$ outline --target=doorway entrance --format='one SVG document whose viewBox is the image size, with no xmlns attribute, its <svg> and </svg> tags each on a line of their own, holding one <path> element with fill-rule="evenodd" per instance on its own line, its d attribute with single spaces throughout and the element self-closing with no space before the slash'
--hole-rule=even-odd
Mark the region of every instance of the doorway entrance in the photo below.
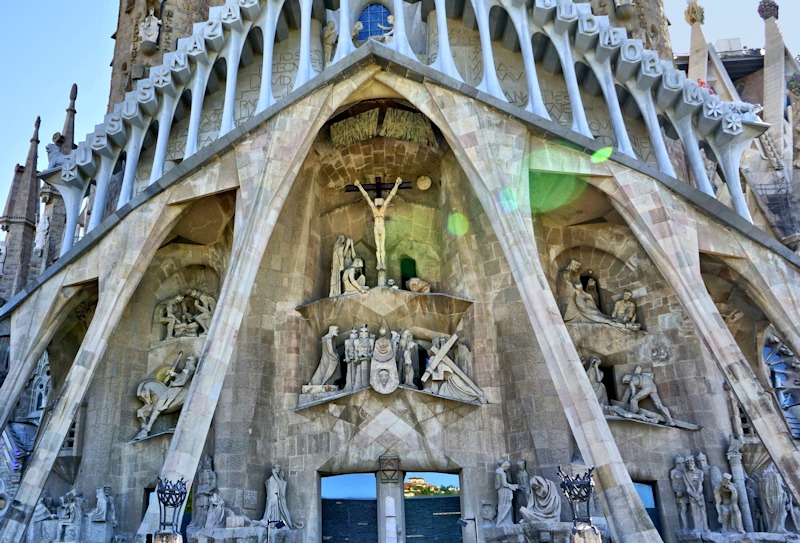
<svg viewBox="0 0 800 543">
<path fill-rule="evenodd" d="M 407 540 L 423 543 L 462 543 L 462 529 L 458 522 L 461 517 L 460 483 L 458 474 L 430 472 L 408 472 L 403 483 L 405 518 L 405 531 Z"/>
<path fill-rule="evenodd" d="M 373 543 L 378 540 L 378 527 L 377 523 L 378 513 L 376 494 L 376 477 L 374 473 L 356 473 L 321 478 L 322 516 L 322 541 L 328 543 Z"/>
</svg>

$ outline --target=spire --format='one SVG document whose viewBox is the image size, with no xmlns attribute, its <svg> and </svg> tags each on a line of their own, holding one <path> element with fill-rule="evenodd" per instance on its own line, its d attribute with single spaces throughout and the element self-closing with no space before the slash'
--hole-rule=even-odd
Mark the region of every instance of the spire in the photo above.
<svg viewBox="0 0 800 543">
<path fill-rule="evenodd" d="M 70 101 L 69 106 L 66 110 L 67 114 L 65 119 L 64 126 L 61 133 L 62 141 L 60 144 L 62 153 L 66 155 L 70 154 L 74 148 L 74 124 L 76 111 L 75 106 L 78 90 L 77 84 L 73 84 L 70 94 Z"/>
<path fill-rule="evenodd" d="M 24 166 L 17 164 L 3 215 L 0 219 L 0 227 L 7 232 L 12 223 L 27 223 L 35 228 L 38 212 L 39 182 L 36 169 L 38 153 L 40 118 L 37 116 L 26 162 Z"/>
</svg>

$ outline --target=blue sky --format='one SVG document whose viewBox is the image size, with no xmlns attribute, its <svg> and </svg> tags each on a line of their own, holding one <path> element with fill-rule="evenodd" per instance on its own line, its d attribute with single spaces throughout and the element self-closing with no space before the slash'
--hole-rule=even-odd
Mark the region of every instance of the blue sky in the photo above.
<svg viewBox="0 0 800 543">
<path fill-rule="evenodd" d="M 0 49 L 5 66 L 4 84 L 0 88 L 0 203 L 4 206 L 15 163 L 25 161 L 34 121 L 38 114 L 42 117 L 39 170 L 46 166 L 44 147 L 54 132 L 61 130 L 68 101 L 69 90 L 73 82 L 79 85 L 76 134 L 79 142 L 103 120 L 108 100 L 110 69 L 114 43 L 110 36 L 115 32 L 118 2 L 114 0 L 83 0 L 71 1 L 42 0 L 25 2 L 6 2 L 2 9 L 7 23 L 0 35 Z M 706 10 L 705 36 L 711 41 L 739 36 L 747 47 L 763 46 L 763 27 L 756 13 L 757 0 L 706 0 L 701 2 Z M 683 20 L 684 0 L 664 0 L 667 14 L 672 23 L 673 48 L 676 53 L 689 52 L 689 27 Z M 779 0 L 785 37 L 790 49 L 796 54 L 800 53 L 800 35 L 788 26 L 788 21 L 800 21 L 800 3 L 796 0 Z"/>
<path fill-rule="evenodd" d="M 358 473 L 322 478 L 321 498 L 330 499 L 376 499 L 376 477 L 374 473 Z M 449 486 L 460 487 L 458 474 L 453 474 L 426 472 L 408 472 L 405 477 L 405 483 L 411 477 L 421 477 L 431 484 L 438 486 L 448 485 Z"/>
</svg>

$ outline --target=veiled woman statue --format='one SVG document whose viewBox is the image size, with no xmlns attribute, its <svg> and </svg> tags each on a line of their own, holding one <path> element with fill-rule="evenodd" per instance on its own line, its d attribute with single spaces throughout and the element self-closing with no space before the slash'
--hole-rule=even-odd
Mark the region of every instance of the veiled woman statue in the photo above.
<svg viewBox="0 0 800 543">
<path fill-rule="evenodd" d="M 561 500 L 558 487 L 555 483 L 540 476 L 534 476 L 530 486 L 531 492 L 529 495 L 527 506 L 519 510 L 523 517 L 523 522 L 557 522 L 560 520 L 561 508 Z"/>
<path fill-rule="evenodd" d="M 597 398 L 601 406 L 605 406 L 609 405 L 608 394 L 605 386 L 602 381 L 604 376 L 603 372 L 600 368 L 601 359 L 596 356 L 591 356 L 588 361 L 588 365 L 586 368 L 587 375 Z"/>
<path fill-rule="evenodd" d="M 352 239 L 348 236 L 340 235 L 335 242 L 333 250 L 329 294 L 329 297 L 334 297 L 342 294 L 342 273 L 349 268 L 356 257 Z"/>
<path fill-rule="evenodd" d="M 334 341 L 338 334 L 339 329 L 335 325 L 329 327 L 329 331 L 322 339 L 322 353 L 319 365 L 308 385 L 322 385 L 331 384 L 340 377 L 340 359 L 335 347 Z"/>
<path fill-rule="evenodd" d="M 509 526 L 514 524 L 513 513 L 513 493 L 518 489 L 518 485 L 509 483 L 508 478 L 508 471 L 510 467 L 510 463 L 506 460 L 499 460 L 498 467 L 495 472 L 496 476 L 495 482 L 495 486 L 498 492 L 498 511 L 495 526 Z"/>
</svg>

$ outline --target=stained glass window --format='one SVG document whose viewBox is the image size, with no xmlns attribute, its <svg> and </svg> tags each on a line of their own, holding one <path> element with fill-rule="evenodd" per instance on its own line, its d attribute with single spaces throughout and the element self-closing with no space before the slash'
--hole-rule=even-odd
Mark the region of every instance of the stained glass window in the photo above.
<svg viewBox="0 0 800 543">
<path fill-rule="evenodd" d="M 389 28 L 388 17 L 392 14 L 387 8 L 379 4 L 371 4 L 364 9 L 360 15 L 359 20 L 363 25 L 363 29 L 359 31 L 358 37 L 358 41 L 361 42 L 368 40 L 371 36 L 381 36 L 388 31 L 381 29 L 378 25 Z"/>
</svg>

